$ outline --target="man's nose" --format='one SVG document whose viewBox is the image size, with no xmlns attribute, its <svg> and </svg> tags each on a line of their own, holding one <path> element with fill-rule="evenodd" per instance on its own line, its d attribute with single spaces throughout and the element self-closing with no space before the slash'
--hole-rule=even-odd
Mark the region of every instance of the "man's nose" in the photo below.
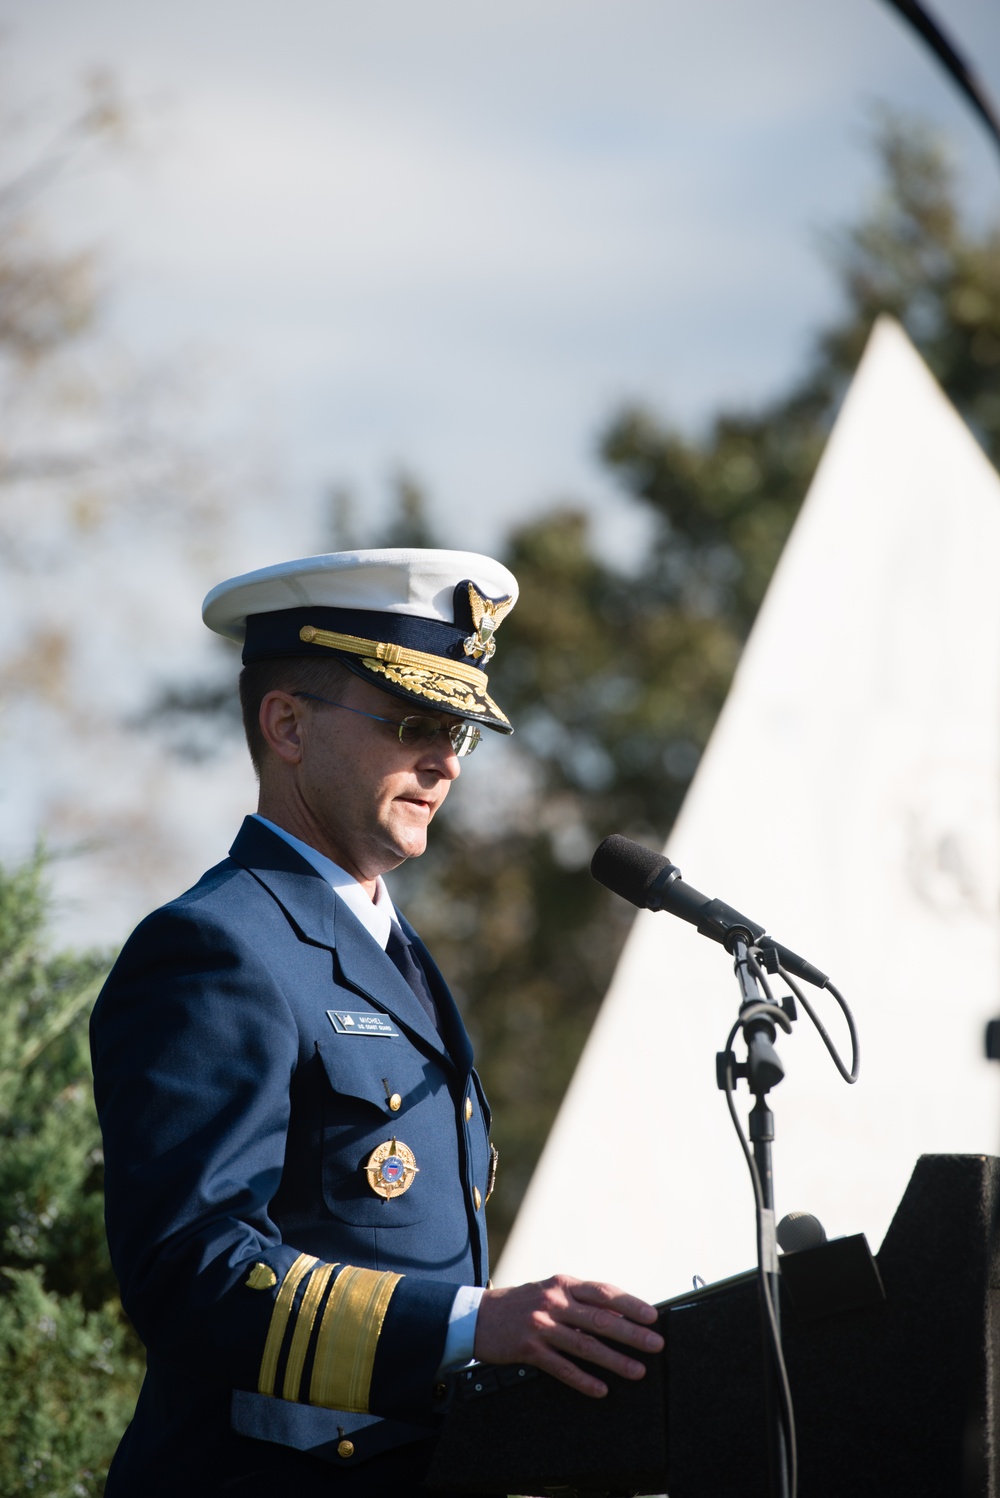
<svg viewBox="0 0 1000 1498">
<path fill-rule="evenodd" d="M 431 770 L 442 778 L 452 781 L 457 779 L 461 772 L 461 763 L 448 734 L 442 730 L 427 746 L 418 763 L 417 768 Z"/>
</svg>

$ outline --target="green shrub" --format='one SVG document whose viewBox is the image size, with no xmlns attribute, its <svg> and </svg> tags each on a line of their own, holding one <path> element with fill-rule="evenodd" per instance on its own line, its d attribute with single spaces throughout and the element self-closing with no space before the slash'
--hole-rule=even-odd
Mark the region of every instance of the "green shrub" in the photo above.
<svg viewBox="0 0 1000 1498">
<path fill-rule="evenodd" d="M 109 963 L 105 955 L 49 952 L 44 938 L 48 900 L 41 857 L 13 871 L 0 869 L 0 1498 L 36 1493 L 41 1498 L 89 1498 L 102 1493 L 108 1464 L 133 1407 L 142 1371 L 142 1351 L 121 1312 L 103 1235 L 101 1139 L 92 1097 L 86 1022 Z"/>
</svg>

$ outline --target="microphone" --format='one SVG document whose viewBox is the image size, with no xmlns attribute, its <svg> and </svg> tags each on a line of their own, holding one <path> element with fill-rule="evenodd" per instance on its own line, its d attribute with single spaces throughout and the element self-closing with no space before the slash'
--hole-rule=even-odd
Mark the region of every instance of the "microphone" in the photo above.
<svg viewBox="0 0 1000 1498">
<path fill-rule="evenodd" d="M 776 1235 L 778 1243 L 784 1253 L 792 1253 L 820 1246 L 828 1241 L 825 1230 L 817 1218 L 811 1214 L 801 1211 L 794 1211 L 783 1217 L 776 1227 Z"/>
<path fill-rule="evenodd" d="M 699 933 L 725 945 L 730 935 L 739 931 L 749 943 L 776 953 L 782 966 L 793 975 L 820 988 L 827 987 L 828 976 L 801 957 L 767 936 L 764 928 L 718 899 L 711 899 L 683 881 L 679 869 L 667 859 L 638 843 L 617 834 L 604 839 L 592 858 L 591 873 L 597 881 L 638 907 L 655 911 L 665 910 L 695 925 Z"/>
</svg>

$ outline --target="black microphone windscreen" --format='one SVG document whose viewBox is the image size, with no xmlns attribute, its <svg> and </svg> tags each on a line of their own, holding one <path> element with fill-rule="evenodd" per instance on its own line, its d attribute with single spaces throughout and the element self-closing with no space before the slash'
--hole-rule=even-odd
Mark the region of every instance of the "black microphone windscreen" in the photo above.
<svg viewBox="0 0 1000 1498">
<path fill-rule="evenodd" d="M 776 1235 L 779 1245 L 785 1253 L 791 1253 L 819 1246 L 828 1241 L 825 1229 L 816 1217 L 803 1211 L 796 1211 L 788 1214 L 777 1224 Z"/>
<path fill-rule="evenodd" d="M 596 849 L 591 865 L 591 871 L 594 878 L 612 891 L 640 908 L 648 908 L 647 901 L 650 888 L 657 878 L 669 864 L 669 860 L 640 844 L 617 833 L 608 837 Z"/>
</svg>

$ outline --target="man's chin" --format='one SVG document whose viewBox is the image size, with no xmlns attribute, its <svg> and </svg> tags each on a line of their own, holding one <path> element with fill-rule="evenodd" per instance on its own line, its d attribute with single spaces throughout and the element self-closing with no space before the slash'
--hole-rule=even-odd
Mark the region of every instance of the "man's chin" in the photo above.
<svg viewBox="0 0 1000 1498">
<path fill-rule="evenodd" d="M 409 859 L 421 856 L 426 851 L 427 843 L 426 826 L 419 829 L 395 827 L 390 831 L 391 850 L 396 856 L 395 867 Z"/>
</svg>

